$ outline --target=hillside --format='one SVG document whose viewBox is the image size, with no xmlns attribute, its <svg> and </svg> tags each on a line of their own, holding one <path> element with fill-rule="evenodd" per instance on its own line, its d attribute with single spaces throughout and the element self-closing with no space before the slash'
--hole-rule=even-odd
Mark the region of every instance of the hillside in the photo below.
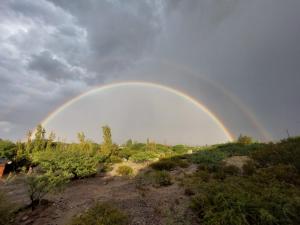
<svg viewBox="0 0 300 225">
<path fill-rule="evenodd" d="M 79 144 L 65 144 L 38 137 L 25 143 L 14 144 L 6 142 L 6 148 L 1 147 L 1 155 L 13 161 L 12 171 L 1 180 L 0 189 L 0 224 L 36 225 L 40 224 L 47 225 L 109 225 L 128 224 L 132 225 L 169 224 L 181 225 L 186 224 L 234 224 L 238 225 L 251 224 L 300 224 L 300 138 L 291 138 L 275 143 L 253 143 L 250 138 L 242 136 L 237 142 L 203 147 L 190 147 L 182 145 L 172 146 L 161 145 L 153 142 L 141 143 L 128 142 L 121 146 L 114 145 L 109 131 L 102 144 L 91 143 L 82 136 Z"/>
</svg>

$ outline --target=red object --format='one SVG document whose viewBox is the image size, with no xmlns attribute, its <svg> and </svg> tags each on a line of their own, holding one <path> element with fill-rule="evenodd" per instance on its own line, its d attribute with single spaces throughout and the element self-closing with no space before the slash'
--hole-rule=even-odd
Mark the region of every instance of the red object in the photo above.
<svg viewBox="0 0 300 225">
<path fill-rule="evenodd" d="M 5 164 L 0 164 L 0 178 L 3 176 L 5 168 Z"/>
</svg>

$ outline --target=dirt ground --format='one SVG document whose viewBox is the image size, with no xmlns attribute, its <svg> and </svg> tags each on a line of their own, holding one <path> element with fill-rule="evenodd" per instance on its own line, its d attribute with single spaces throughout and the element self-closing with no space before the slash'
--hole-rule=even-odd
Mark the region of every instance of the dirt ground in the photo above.
<svg viewBox="0 0 300 225">
<path fill-rule="evenodd" d="M 175 179 L 184 173 L 190 173 L 197 168 L 193 165 L 185 169 L 179 169 L 171 172 L 174 181 L 171 186 L 155 188 L 150 185 L 143 189 L 137 188 L 134 179 L 126 178 L 115 176 L 114 172 L 101 176 L 73 181 L 67 185 L 63 192 L 46 196 L 48 203 L 42 204 L 39 208 L 32 212 L 30 209 L 24 210 L 17 215 L 16 225 L 66 225 L 74 215 L 78 215 L 86 210 L 98 201 L 103 202 L 107 201 L 115 205 L 126 212 L 130 216 L 132 225 L 172 225 L 188 224 L 185 218 L 193 216 L 188 207 L 189 201 L 188 197 L 184 195 L 184 191 L 178 184 Z M 28 204 L 28 198 L 21 178 L 4 185 L 0 185 L 0 190 L 6 190 L 12 201 L 22 205 Z M 138 170 L 143 169 L 139 166 L 134 167 Z"/>
</svg>

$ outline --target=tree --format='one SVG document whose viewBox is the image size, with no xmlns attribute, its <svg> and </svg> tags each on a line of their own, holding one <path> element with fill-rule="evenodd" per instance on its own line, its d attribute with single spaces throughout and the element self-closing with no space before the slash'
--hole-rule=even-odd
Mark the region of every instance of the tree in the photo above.
<svg viewBox="0 0 300 225">
<path fill-rule="evenodd" d="M 51 132 L 48 137 L 46 146 L 46 150 L 51 150 L 52 149 L 52 145 L 55 139 L 55 133 L 53 132 Z"/>
<path fill-rule="evenodd" d="M 103 142 L 101 146 L 101 150 L 103 154 L 104 154 L 106 158 L 109 158 L 113 153 L 113 146 L 112 139 L 111 130 L 109 126 L 104 126 L 102 127 L 103 135 Z"/>
<path fill-rule="evenodd" d="M 40 204 L 40 202 L 47 193 L 52 192 L 58 190 L 63 187 L 63 186 L 67 181 L 67 179 L 63 176 L 52 173 L 48 173 L 41 175 L 32 175 L 27 177 L 26 182 L 28 194 L 30 199 L 31 203 L 32 210 L 34 210 L 36 206 Z"/>
<path fill-rule="evenodd" d="M 240 135 L 237 141 L 239 143 L 245 145 L 251 144 L 253 141 L 251 137 L 244 135 Z"/>
<path fill-rule="evenodd" d="M 39 151 L 44 150 L 45 144 L 45 136 L 46 132 L 44 128 L 43 128 L 41 124 L 39 124 L 36 129 L 34 144 L 34 150 L 33 148 L 34 152 L 35 152 Z"/>
</svg>

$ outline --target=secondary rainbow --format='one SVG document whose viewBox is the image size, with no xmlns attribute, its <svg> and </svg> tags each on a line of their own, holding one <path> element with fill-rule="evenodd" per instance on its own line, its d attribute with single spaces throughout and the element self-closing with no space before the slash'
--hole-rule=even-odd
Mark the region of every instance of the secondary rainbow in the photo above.
<svg viewBox="0 0 300 225">
<path fill-rule="evenodd" d="M 48 115 L 41 123 L 44 126 L 52 119 L 71 105 L 77 101 L 84 97 L 100 91 L 102 92 L 109 89 L 119 87 L 131 85 L 143 86 L 148 87 L 154 87 L 162 89 L 170 92 L 178 96 L 179 96 L 193 104 L 197 107 L 202 110 L 208 115 L 212 118 L 212 119 L 223 131 L 226 135 L 229 140 L 231 141 L 234 139 L 232 134 L 230 132 L 216 115 L 215 115 L 206 107 L 199 101 L 185 93 L 176 89 L 163 85 L 155 83 L 150 82 L 134 81 L 127 81 L 125 82 L 121 82 L 108 84 L 96 87 L 75 97 L 71 99 L 55 110 Z"/>
</svg>

